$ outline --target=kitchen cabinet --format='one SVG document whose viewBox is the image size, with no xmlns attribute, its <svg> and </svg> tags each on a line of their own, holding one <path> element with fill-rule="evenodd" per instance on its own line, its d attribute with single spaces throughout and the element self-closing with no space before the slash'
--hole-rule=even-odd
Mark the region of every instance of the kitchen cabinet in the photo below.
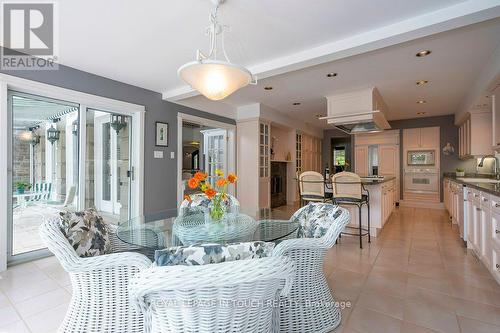
<svg viewBox="0 0 500 333">
<path fill-rule="evenodd" d="M 466 186 L 465 197 L 462 202 L 452 200 L 450 204 L 446 204 L 448 212 L 452 215 L 454 219 L 462 219 L 465 227 L 465 235 L 464 237 L 467 241 L 467 247 L 472 250 L 481 261 L 488 269 L 499 284 L 500 282 L 500 197 Z M 464 185 L 445 178 L 444 185 L 446 196 L 453 196 L 456 191 L 456 186 L 462 186 Z"/>
<path fill-rule="evenodd" d="M 445 209 L 449 212 L 451 211 L 450 204 L 450 181 L 447 179 L 446 178 L 443 182 L 443 198 Z"/>
<path fill-rule="evenodd" d="M 494 153 L 493 152 L 492 145 L 493 140 L 492 137 L 492 113 L 489 111 L 474 111 L 468 115 L 468 117 L 459 125 L 459 158 L 464 159 L 472 158 L 475 156 L 482 156 Z"/>
<path fill-rule="evenodd" d="M 378 133 L 368 133 L 356 134 L 354 137 L 354 172 L 363 177 L 370 175 L 370 161 L 375 161 L 378 168 L 378 175 L 387 177 L 390 176 L 396 177 L 394 184 L 395 188 L 393 195 L 395 200 L 399 202 L 400 192 L 400 131 L 398 130 L 389 130 Z M 370 152 L 373 155 L 370 157 Z"/>
<path fill-rule="evenodd" d="M 368 176 L 369 172 L 368 153 L 368 146 L 356 146 L 355 148 L 355 152 L 354 156 L 355 160 L 355 173 L 362 177 L 364 177 Z"/>
<path fill-rule="evenodd" d="M 388 220 L 394 209 L 395 205 L 395 189 L 394 182 L 392 181 L 385 184 L 383 184 L 382 187 L 381 206 L 382 212 L 381 214 L 383 223 L 384 223 Z"/>
<path fill-rule="evenodd" d="M 426 128 L 421 128 L 403 129 L 403 142 L 405 150 L 420 149 L 439 149 L 440 135 L 440 127 L 424 127 Z"/>
</svg>

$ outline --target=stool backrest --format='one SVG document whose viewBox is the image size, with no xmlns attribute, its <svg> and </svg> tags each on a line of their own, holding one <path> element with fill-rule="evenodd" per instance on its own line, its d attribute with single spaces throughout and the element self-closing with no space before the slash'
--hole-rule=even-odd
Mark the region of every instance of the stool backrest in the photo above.
<svg viewBox="0 0 500 333">
<path fill-rule="evenodd" d="M 316 196 L 324 197 L 325 190 L 324 181 L 323 175 L 317 172 L 311 171 L 304 171 L 299 176 L 299 183 L 300 195 L 303 196 L 311 195 Z"/>
<path fill-rule="evenodd" d="M 362 191 L 361 178 L 357 174 L 349 172 L 340 172 L 332 175 L 332 180 L 333 194 L 334 198 L 347 198 L 362 199 Z"/>
</svg>

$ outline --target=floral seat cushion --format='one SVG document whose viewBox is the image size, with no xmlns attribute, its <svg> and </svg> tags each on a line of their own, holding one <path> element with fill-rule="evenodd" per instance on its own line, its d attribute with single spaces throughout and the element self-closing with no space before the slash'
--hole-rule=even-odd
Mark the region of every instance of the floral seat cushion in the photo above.
<svg viewBox="0 0 500 333">
<path fill-rule="evenodd" d="M 185 200 L 181 203 L 180 210 L 180 214 L 184 215 L 200 213 L 209 208 L 211 201 L 205 194 L 198 194 L 190 195 L 191 201 Z M 228 212 L 237 212 L 239 205 L 239 201 L 235 197 L 228 194 L 227 199 L 223 201 L 224 208 Z"/>
<path fill-rule="evenodd" d="M 219 263 L 229 261 L 252 259 L 261 258 L 270 256 L 275 244 L 261 241 L 254 242 L 246 242 L 223 245 L 219 244 L 197 244 L 185 247 L 183 246 L 169 248 L 155 251 L 155 262 L 157 266 L 163 266 L 180 265 L 193 266 Z"/>
<path fill-rule="evenodd" d="M 319 238 L 324 236 L 327 232 L 332 224 L 342 213 L 338 205 L 334 205 L 329 203 L 310 203 L 300 209 L 292 216 L 291 220 L 299 222 L 298 237 L 301 238 Z"/>
<path fill-rule="evenodd" d="M 95 209 L 87 209 L 81 212 L 60 212 L 60 229 L 79 257 L 91 257 L 106 254 L 111 252 L 111 242 L 106 224 Z"/>
</svg>

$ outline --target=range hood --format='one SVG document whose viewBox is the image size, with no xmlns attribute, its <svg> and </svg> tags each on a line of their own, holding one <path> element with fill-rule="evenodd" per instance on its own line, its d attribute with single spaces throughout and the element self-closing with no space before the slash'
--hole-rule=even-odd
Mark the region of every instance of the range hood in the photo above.
<svg viewBox="0 0 500 333">
<path fill-rule="evenodd" d="M 327 123 L 340 130 L 346 133 L 351 134 L 378 132 L 391 128 L 385 117 L 384 112 L 388 109 L 377 89 L 375 88 L 371 88 L 337 95 L 327 96 L 328 104 L 328 116 L 319 118 L 327 121 Z"/>
</svg>

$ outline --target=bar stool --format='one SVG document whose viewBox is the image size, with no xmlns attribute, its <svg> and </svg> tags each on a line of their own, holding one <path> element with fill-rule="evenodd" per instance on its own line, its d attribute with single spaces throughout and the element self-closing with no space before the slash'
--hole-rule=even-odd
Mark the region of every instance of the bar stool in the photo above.
<svg viewBox="0 0 500 333">
<path fill-rule="evenodd" d="M 300 174 L 298 178 L 299 180 L 299 193 L 301 201 L 301 207 L 304 203 L 313 202 L 325 202 L 325 183 L 323 175 L 320 173 L 312 171 L 305 171 Z"/>
<path fill-rule="evenodd" d="M 333 201 L 340 205 L 357 205 L 359 213 L 358 219 L 359 223 L 359 227 L 348 226 L 345 228 L 356 229 L 357 233 L 351 233 L 343 232 L 342 234 L 350 235 L 359 237 L 360 248 L 363 249 L 362 237 L 367 235 L 369 244 L 371 242 L 370 231 L 370 215 L 369 192 L 363 185 L 360 178 L 357 174 L 349 172 L 342 172 L 332 175 Z M 367 205 L 368 221 L 367 229 L 362 227 L 362 206 Z"/>
</svg>

